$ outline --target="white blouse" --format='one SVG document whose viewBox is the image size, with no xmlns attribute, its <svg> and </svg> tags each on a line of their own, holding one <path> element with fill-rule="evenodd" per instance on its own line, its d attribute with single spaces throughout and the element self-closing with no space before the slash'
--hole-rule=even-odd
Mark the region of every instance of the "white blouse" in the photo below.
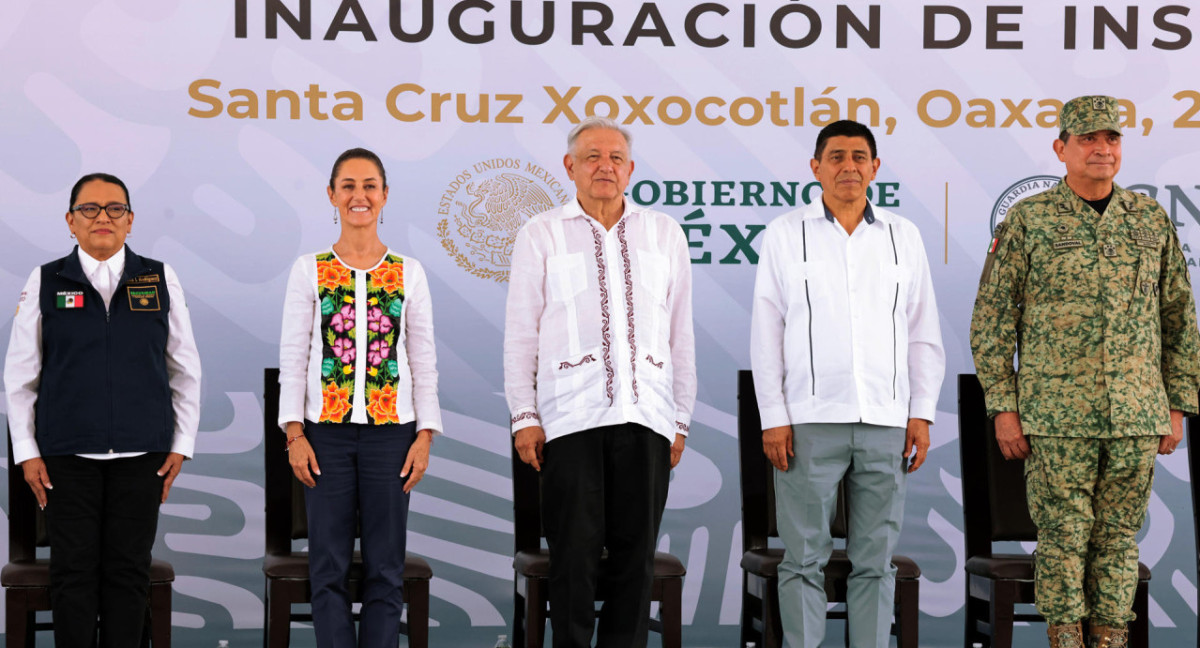
<svg viewBox="0 0 1200 648">
<path fill-rule="evenodd" d="M 691 271 L 686 240 L 679 224 L 665 214 L 627 204 L 618 224 L 607 231 L 574 201 L 534 217 L 518 232 L 512 257 L 504 340 L 505 389 L 513 432 L 540 424 L 550 440 L 578 431 L 622 423 L 639 423 L 673 441 L 676 433 L 688 434 L 697 387 L 692 316 Z"/>
<path fill-rule="evenodd" d="M 400 424 L 415 421 L 418 430 L 429 429 L 438 435 L 442 430 L 437 384 L 436 354 L 430 293 L 425 272 L 417 260 L 388 251 L 374 267 L 364 270 L 350 268 L 330 249 L 298 258 L 290 273 L 284 306 L 280 348 L 280 393 L 279 424 L 281 428 L 294 421 L 370 424 Z"/>
</svg>

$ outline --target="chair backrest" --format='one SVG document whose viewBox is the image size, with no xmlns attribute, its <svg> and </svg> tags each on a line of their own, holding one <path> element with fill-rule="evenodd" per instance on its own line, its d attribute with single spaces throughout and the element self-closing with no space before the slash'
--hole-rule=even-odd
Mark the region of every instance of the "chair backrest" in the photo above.
<svg viewBox="0 0 1200 648">
<path fill-rule="evenodd" d="M 752 370 L 738 370 L 738 439 L 741 493 L 743 549 L 747 550 L 767 548 L 769 537 L 777 537 L 775 497 L 773 470 L 764 453 L 762 444 L 763 430 L 754 387 Z M 847 530 L 845 489 L 843 481 L 839 486 L 834 520 L 831 529 L 833 537 L 845 539 Z"/>
<path fill-rule="evenodd" d="M 1023 461 L 1005 460 L 995 438 L 994 421 L 988 416 L 982 388 L 975 374 L 959 374 L 958 380 L 959 418 L 959 438 L 966 548 L 968 556 L 991 556 L 993 541 L 1033 541 L 1037 539 L 1037 530 L 1028 512 Z"/>
<path fill-rule="evenodd" d="M 521 460 L 515 448 L 510 444 L 512 473 L 514 520 L 514 552 L 528 551 L 535 552 L 541 548 L 541 539 L 544 535 L 541 520 L 540 493 L 540 473 Z"/>
<path fill-rule="evenodd" d="M 307 520 L 304 505 L 303 486 L 293 475 L 285 453 L 286 445 L 285 435 L 280 432 L 278 422 L 280 388 L 279 383 L 279 369 L 267 367 L 264 371 L 264 437 L 265 513 L 265 547 L 267 555 L 286 555 L 292 553 L 292 539 L 307 538 Z"/>
<path fill-rule="evenodd" d="M 23 469 L 14 463 L 10 431 L 7 435 L 8 465 L 8 483 L 9 505 L 8 512 L 9 562 L 36 560 L 37 547 L 45 547 L 49 546 L 44 513 L 37 505 L 33 493 L 24 479 Z"/>
</svg>

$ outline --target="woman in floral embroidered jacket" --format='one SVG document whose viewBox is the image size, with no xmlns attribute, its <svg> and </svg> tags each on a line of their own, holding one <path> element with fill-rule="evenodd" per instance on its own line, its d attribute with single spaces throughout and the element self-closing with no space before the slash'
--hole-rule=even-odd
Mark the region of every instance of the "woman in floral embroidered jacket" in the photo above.
<svg viewBox="0 0 1200 648">
<path fill-rule="evenodd" d="M 379 240 L 378 229 L 388 192 L 383 164 L 373 152 L 351 148 L 336 160 L 327 192 L 342 233 L 331 249 L 300 257 L 291 270 L 284 307 L 280 352 L 280 425 L 287 437 L 289 460 L 296 478 L 306 485 L 313 618 L 318 647 L 396 647 L 400 628 L 408 495 L 426 471 L 432 437 L 441 432 L 431 301 L 424 269 L 415 259 L 397 254 Z M 360 626 L 357 640 L 346 586 L 357 527 L 361 529 L 361 547 L 365 572 Z"/>
</svg>

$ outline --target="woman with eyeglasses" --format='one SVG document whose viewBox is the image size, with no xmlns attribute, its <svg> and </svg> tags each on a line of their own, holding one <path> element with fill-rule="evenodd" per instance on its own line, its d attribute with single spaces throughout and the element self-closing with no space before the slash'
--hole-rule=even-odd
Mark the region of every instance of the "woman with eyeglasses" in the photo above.
<svg viewBox="0 0 1200 648">
<path fill-rule="evenodd" d="M 296 478 L 306 486 L 312 614 L 318 648 L 396 648 L 400 631 L 409 494 L 426 472 L 432 438 L 442 430 L 430 292 L 425 272 L 417 260 L 392 250 L 379 239 L 378 228 L 388 196 L 386 173 L 377 154 L 357 147 L 343 152 L 334 163 L 327 192 L 341 236 L 329 249 L 299 257 L 292 268 L 285 297 L 281 338 L 279 424 L 287 437 L 288 459 Z M 361 529 L 363 571 L 361 617 L 356 639 L 347 584 L 357 529 Z"/>
<path fill-rule="evenodd" d="M 96 172 L 82 177 L 72 188 L 65 222 L 78 245 L 67 255 L 33 270 L 26 283 L 13 324 L 4 372 L 13 463 L 19 464 L 39 506 L 44 510 L 50 547 L 50 585 L 55 643 L 58 648 L 95 647 L 98 627 L 100 647 L 133 647 L 141 645 L 150 584 L 151 550 L 155 540 L 160 503 L 165 502 L 183 461 L 192 455 L 199 420 L 200 364 L 184 296 L 174 270 L 163 262 L 140 256 L 124 245 L 135 221 L 128 190 L 120 178 Z"/>
</svg>

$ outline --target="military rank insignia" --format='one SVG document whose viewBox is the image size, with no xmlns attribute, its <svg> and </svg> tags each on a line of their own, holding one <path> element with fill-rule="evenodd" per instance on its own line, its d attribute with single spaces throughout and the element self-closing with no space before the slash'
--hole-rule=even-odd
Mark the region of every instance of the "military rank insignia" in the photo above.
<svg viewBox="0 0 1200 648">
<path fill-rule="evenodd" d="M 1158 238 L 1152 229 L 1139 227 L 1132 230 L 1130 237 L 1137 246 L 1144 247 L 1158 247 Z"/>
<path fill-rule="evenodd" d="M 138 287 L 128 286 L 127 293 L 129 298 L 130 310 L 135 311 L 159 311 L 160 307 L 157 286 Z"/>
<path fill-rule="evenodd" d="M 56 306 L 60 309 L 76 309 L 83 308 L 84 304 L 84 293 L 80 291 L 58 291 L 56 294 Z"/>
</svg>

